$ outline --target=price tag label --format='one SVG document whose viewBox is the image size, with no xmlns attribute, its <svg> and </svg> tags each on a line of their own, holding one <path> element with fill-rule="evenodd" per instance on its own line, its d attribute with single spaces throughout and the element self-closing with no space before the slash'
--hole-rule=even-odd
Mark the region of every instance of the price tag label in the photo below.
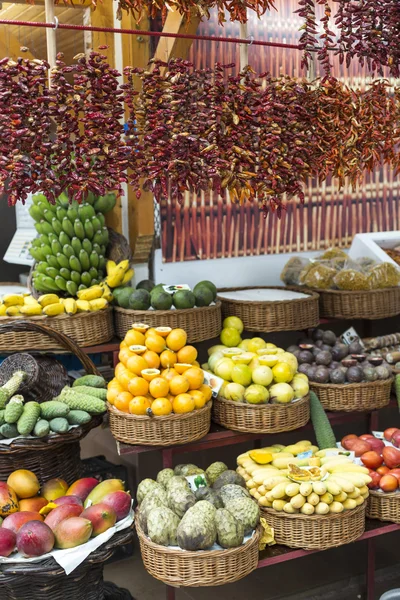
<svg viewBox="0 0 400 600">
<path fill-rule="evenodd" d="M 189 285 L 185 284 L 177 284 L 173 285 L 167 285 L 163 286 L 163 290 L 167 293 L 171 295 L 173 295 L 175 292 L 183 290 L 187 291 L 191 291 L 191 289 Z"/>
<path fill-rule="evenodd" d="M 204 383 L 210 387 L 212 391 L 213 398 L 217 397 L 218 393 L 222 386 L 224 382 L 224 380 L 211 373 L 204 371 Z"/>
<path fill-rule="evenodd" d="M 356 331 L 353 327 L 351 327 L 343 333 L 341 337 L 342 342 L 347 345 L 349 345 L 353 342 L 357 341 L 362 345 L 360 346 L 364 347 L 364 345 L 360 337 Z"/>
</svg>

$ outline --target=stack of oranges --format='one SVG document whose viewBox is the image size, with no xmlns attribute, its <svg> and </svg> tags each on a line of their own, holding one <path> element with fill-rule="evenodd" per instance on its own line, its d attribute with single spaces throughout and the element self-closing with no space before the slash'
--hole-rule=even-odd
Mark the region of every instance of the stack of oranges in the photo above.
<svg viewBox="0 0 400 600">
<path fill-rule="evenodd" d="M 212 393 L 210 387 L 204 384 L 204 374 L 197 360 L 197 349 L 187 343 L 187 333 L 182 329 L 172 329 L 168 327 L 150 328 L 147 324 L 133 324 L 120 345 L 119 362 L 115 369 L 115 378 L 108 384 L 107 401 L 121 411 L 137 415 L 164 416 L 173 413 L 179 414 L 188 413 L 201 408 L 211 399 Z"/>
</svg>

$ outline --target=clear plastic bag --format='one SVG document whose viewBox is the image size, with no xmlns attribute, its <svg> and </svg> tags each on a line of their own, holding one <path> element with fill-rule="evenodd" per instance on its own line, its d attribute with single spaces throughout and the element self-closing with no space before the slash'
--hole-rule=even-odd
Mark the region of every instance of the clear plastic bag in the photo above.
<svg viewBox="0 0 400 600">
<path fill-rule="evenodd" d="M 334 284 L 334 278 L 337 272 L 331 265 L 330 267 L 330 261 L 327 261 L 328 265 L 321 262 L 315 263 L 308 269 L 306 273 L 302 273 L 300 279 L 306 286 L 315 289 L 324 290 L 332 288 Z"/>
<path fill-rule="evenodd" d="M 352 291 L 359 290 L 369 290 L 369 281 L 367 276 L 362 272 L 358 270 L 353 269 L 345 268 L 335 275 L 334 280 L 336 287 L 340 290 L 348 290 Z"/>
<path fill-rule="evenodd" d="M 400 270 L 394 265 L 388 262 L 384 262 L 377 265 L 372 268 L 369 273 L 368 277 L 370 289 L 380 289 L 394 287 L 398 286 L 400 282 Z"/>
<path fill-rule="evenodd" d="M 310 262 L 308 259 L 306 259 L 295 256 L 288 260 L 282 271 L 280 278 L 282 282 L 289 286 L 295 286 L 300 285 L 300 275 L 303 270 Z"/>
<path fill-rule="evenodd" d="M 337 259 L 341 258 L 342 259 L 346 260 L 348 257 L 347 253 L 343 250 L 339 248 L 329 248 L 320 256 L 318 258 L 319 261 Z"/>
</svg>

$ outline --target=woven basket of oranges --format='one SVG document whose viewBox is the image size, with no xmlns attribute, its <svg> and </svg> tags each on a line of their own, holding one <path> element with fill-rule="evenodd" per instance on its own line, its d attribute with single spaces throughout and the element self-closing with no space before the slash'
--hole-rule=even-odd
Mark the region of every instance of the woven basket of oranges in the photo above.
<svg viewBox="0 0 400 600">
<path fill-rule="evenodd" d="M 182 444 L 198 440 L 208 433 L 210 427 L 212 390 L 204 382 L 204 374 L 197 360 L 197 349 L 187 343 L 187 333 L 181 328 L 159 327 L 153 328 L 141 323 L 134 323 L 120 345 L 119 362 L 116 366 L 113 380 L 108 385 L 107 398 L 111 432 L 118 441 L 135 445 L 168 446 Z"/>
</svg>

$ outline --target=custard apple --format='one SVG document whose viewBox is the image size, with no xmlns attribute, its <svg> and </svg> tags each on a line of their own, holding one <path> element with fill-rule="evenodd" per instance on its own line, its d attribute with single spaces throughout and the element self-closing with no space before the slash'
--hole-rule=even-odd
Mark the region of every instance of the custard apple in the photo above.
<svg viewBox="0 0 400 600">
<path fill-rule="evenodd" d="M 241 498 L 243 497 L 248 498 L 252 498 L 251 497 L 247 489 L 235 484 L 229 484 L 224 486 L 218 490 L 218 494 L 222 500 L 224 507 L 230 501 L 236 498 Z"/>
<path fill-rule="evenodd" d="M 214 482 L 223 472 L 228 470 L 228 467 L 222 462 L 214 462 L 205 471 L 207 479 L 209 485 L 212 485 Z"/>
<path fill-rule="evenodd" d="M 154 487 L 158 485 L 153 479 L 147 478 L 140 482 L 137 489 L 137 493 L 136 495 L 138 504 L 140 505 L 147 493 L 151 491 L 155 488 Z"/>
<path fill-rule="evenodd" d="M 188 482 L 184 477 L 180 476 L 174 476 L 167 480 L 166 487 L 167 492 L 168 492 L 172 489 L 178 488 L 182 488 L 188 491 L 192 491 Z"/>
<path fill-rule="evenodd" d="M 205 500 L 212 504 L 217 508 L 223 508 L 223 503 L 220 496 L 218 492 L 208 487 L 204 486 L 195 491 L 195 496 L 197 501 L 201 500 Z"/>
<path fill-rule="evenodd" d="M 242 544 L 244 537 L 244 527 L 241 521 L 237 520 L 227 509 L 217 509 L 215 520 L 217 532 L 217 543 L 224 548 L 231 548 L 239 546 Z"/>
<path fill-rule="evenodd" d="M 243 497 L 244 498 L 236 498 L 228 502 L 225 507 L 233 516 L 243 524 L 245 535 L 250 534 L 259 522 L 260 514 L 258 505 L 251 499 Z"/>
<path fill-rule="evenodd" d="M 146 534 L 148 530 L 147 527 L 147 522 L 148 516 L 151 510 L 155 508 L 161 508 L 166 509 L 167 505 L 165 505 L 159 497 L 150 494 L 145 497 L 140 506 L 137 517 L 141 528 Z"/>
<path fill-rule="evenodd" d="M 239 485 L 245 488 L 246 487 L 246 483 L 243 477 L 234 471 L 232 470 L 227 470 L 220 474 L 214 482 L 212 487 L 218 490 L 222 487 L 226 485 L 231 484 Z"/>
<path fill-rule="evenodd" d="M 177 465 L 174 469 L 174 474 L 177 475 L 185 477 L 194 475 L 203 474 L 204 474 L 204 470 L 200 468 L 193 464 L 179 464 L 181 465 Z"/>
<path fill-rule="evenodd" d="M 174 487 L 167 492 L 168 504 L 169 508 L 174 512 L 181 518 L 187 511 L 190 508 L 196 503 L 196 499 L 194 495 L 191 491 L 187 491 L 183 486 Z"/>
<path fill-rule="evenodd" d="M 204 550 L 211 547 L 215 543 L 217 534 L 214 519 L 205 513 L 196 505 L 188 510 L 182 519 L 177 530 L 177 537 L 178 545 L 183 549 L 191 551 Z"/>
<path fill-rule="evenodd" d="M 193 509 L 197 511 L 203 515 L 212 519 L 214 519 L 216 514 L 216 508 L 213 504 L 206 500 L 200 500 L 200 501 L 196 503 L 193 507 Z"/>
<path fill-rule="evenodd" d="M 165 488 L 167 484 L 168 481 L 174 476 L 174 472 L 173 469 L 172 469 L 167 468 L 162 470 L 158 473 L 156 481 Z"/>
<path fill-rule="evenodd" d="M 171 510 L 165 507 L 160 507 L 158 508 L 153 508 L 149 513 L 147 519 L 148 536 L 154 543 L 166 546 L 177 546 L 177 529 L 181 519 Z"/>
</svg>

